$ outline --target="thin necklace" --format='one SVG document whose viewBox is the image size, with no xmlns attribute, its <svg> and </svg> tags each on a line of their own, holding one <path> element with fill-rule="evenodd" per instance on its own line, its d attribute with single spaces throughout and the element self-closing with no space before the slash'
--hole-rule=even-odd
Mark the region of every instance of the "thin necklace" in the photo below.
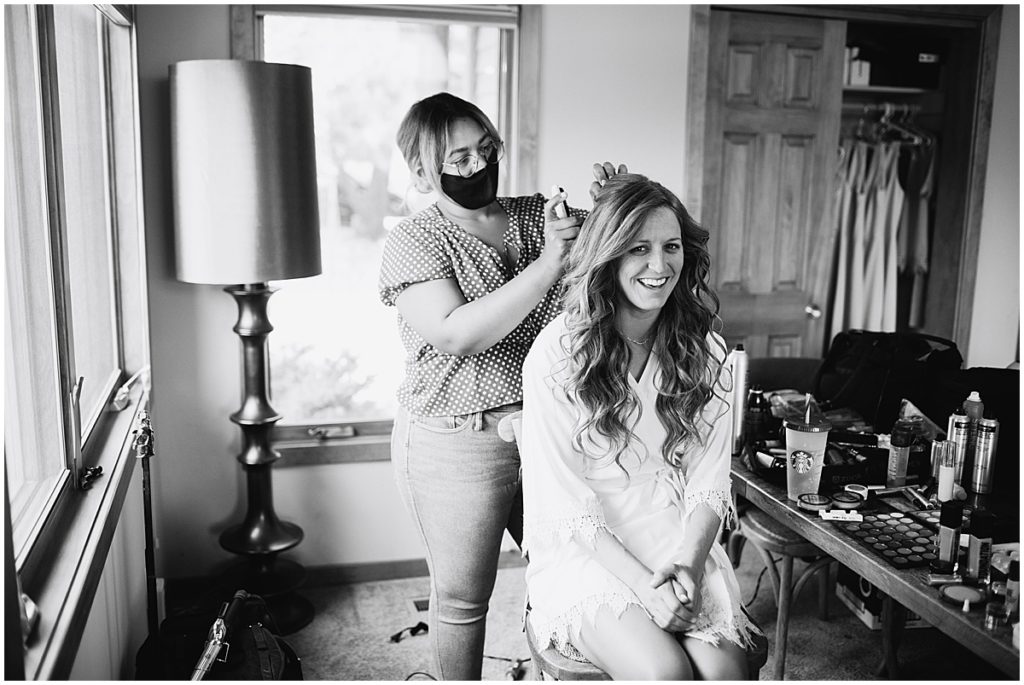
<svg viewBox="0 0 1024 685">
<path fill-rule="evenodd" d="M 641 340 L 636 340 L 622 333 L 623 337 L 628 341 L 644 348 L 651 339 L 651 334 Z"/>
</svg>

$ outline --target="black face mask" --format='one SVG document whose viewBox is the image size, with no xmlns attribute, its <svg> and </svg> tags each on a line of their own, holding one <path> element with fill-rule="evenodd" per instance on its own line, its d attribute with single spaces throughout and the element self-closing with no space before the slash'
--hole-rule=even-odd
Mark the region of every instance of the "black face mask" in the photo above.
<svg viewBox="0 0 1024 685">
<path fill-rule="evenodd" d="M 486 206 L 495 200 L 497 194 L 498 178 L 498 162 L 486 166 L 466 179 L 458 175 L 441 174 L 441 187 L 444 193 L 457 204 L 466 209 L 475 210 Z"/>
</svg>

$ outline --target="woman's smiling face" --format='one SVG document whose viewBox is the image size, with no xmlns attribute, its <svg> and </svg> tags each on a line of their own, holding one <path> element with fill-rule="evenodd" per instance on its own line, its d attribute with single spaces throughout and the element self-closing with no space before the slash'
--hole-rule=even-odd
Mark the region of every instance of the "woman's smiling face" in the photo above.
<svg viewBox="0 0 1024 685">
<path fill-rule="evenodd" d="M 664 306 L 676 285 L 682 272 L 684 259 L 681 229 L 675 214 L 668 207 L 660 207 L 652 212 L 637 235 L 627 248 L 627 252 L 619 258 L 617 268 L 617 279 L 619 287 L 619 304 L 637 312 L 657 312 Z"/>
</svg>

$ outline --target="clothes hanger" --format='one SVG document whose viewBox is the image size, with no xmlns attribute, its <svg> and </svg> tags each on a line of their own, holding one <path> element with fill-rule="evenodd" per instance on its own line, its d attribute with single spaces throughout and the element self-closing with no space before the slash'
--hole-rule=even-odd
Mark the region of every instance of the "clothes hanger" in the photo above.
<svg viewBox="0 0 1024 685">
<path fill-rule="evenodd" d="M 922 139 L 922 144 L 929 146 L 934 144 L 935 140 L 934 136 L 930 133 L 914 123 L 914 109 L 909 105 L 904 104 L 901 107 L 900 125 L 917 135 Z"/>
<path fill-rule="evenodd" d="M 893 121 L 893 117 L 895 113 L 895 106 L 891 103 L 884 103 L 883 108 L 883 113 L 880 120 L 883 131 L 892 131 L 905 138 L 897 142 L 905 142 L 914 145 L 920 145 L 924 142 L 924 138 L 917 133 Z"/>
</svg>

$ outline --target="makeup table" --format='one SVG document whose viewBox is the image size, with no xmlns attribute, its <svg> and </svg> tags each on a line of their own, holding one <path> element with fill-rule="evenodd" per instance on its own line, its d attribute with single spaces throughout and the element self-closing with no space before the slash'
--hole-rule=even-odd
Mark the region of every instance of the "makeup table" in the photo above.
<svg viewBox="0 0 1024 685">
<path fill-rule="evenodd" d="M 937 589 L 926 584 L 927 567 L 898 569 L 860 545 L 856 540 L 839 529 L 836 523 L 820 518 L 816 512 L 802 510 L 788 500 L 785 485 L 777 485 L 748 470 L 738 456 L 732 458 L 732 486 L 734 494 L 744 498 L 770 516 L 789 527 L 836 560 L 862 576 L 887 596 L 881 611 L 896 618 L 887 625 L 894 626 L 895 635 L 883 634 L 883 666 L 880 670 L 891 679 L 899 678 L 895 647 L 889 650 L 889 645 L 898 645 L 898 639 L 906 608 L 1013 678 L 1019 675 L 1019 650 L 1013 646 L 1011 630 L 1008 626 L 993 632 L 984 629 L 984 606 L 979 607 L 967 613 L 940 598 Z"/>
</svg>

